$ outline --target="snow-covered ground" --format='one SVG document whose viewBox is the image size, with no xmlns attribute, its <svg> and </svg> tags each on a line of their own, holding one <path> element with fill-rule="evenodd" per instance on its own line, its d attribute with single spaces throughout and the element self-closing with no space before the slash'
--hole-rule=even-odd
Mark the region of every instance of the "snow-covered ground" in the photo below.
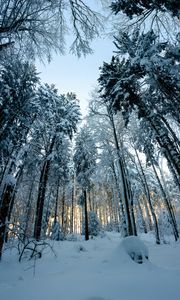
<svg viewBox="0 0 180 300">
<path fill-rule="evenodd" d="M 120 245 L 121 239 L 118 233 L 106 233 L 105 237 L 93 239 L 87 242 L 81 240 L 74 242 L 67 241 L 54 243 L 54 248 L 58 257 L 55 258 L 50 250 L 40 259 L 36 260 L 36 264 L 34 267 L 34 261 L 27 261 L 17 262 L 17 257 L 11 253 L 6 252 L 0 265 L 0 299 L 5 300 L 48 300 L 52 299 L 65 300 L 169 300 L 180 300 L 180 243 L 172 243 L 169 245 L 156 245 L 152 236 L 148 235 L 140 236 L 149 249 L 149 260 L 142 264 L 138 264 L 129 258 Z"/>
</svg>

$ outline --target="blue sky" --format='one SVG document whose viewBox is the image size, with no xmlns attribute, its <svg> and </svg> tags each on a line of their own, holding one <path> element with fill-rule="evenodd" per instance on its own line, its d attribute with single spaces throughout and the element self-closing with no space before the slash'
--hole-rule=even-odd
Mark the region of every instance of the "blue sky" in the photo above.
<svg viewBox="0 0 180 300">
<path fill-rule="evenodd" d="M 90 93 L 96 85 L 97 79 L 99 75 L 99 68 L 103 63 L 103 61 L 109 62 L 113 54 L 113 50 L 115 49 L 111 40 L 107 38 L 100 38 L 92 42 L 92 49 L 94 50 L 94 54 L 89 55 L 86 57 L 77 58 L 75 55 L 70 54 L 54 56 L 51 63 L 44 65 L 40 63 L 37 64 L 37 68 L 39 72 L 41 72 L 40 76 L 43 83 L 51 83 L 55 84 L 59 91 L 59 93 L 75 92 L 80 102 L 81 107 L 83 115 L 85 115 L 87 106 Z"/>
</svg>

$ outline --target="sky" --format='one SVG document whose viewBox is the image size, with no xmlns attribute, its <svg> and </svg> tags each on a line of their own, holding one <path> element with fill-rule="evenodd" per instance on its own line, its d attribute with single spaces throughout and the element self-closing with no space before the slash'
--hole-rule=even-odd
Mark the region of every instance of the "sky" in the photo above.
<svg viewBox="0 0 180 300">
<path fill-rule="evenodd" d="M 79 58 L 72 54 L 67 53 L 66 55 L 54 55 L 51 62 L 45 65 L 39 62 L 37 65 L 37 69 L 40 73 L 40 77 L 43 83 L 55 84 L 59 91 L 59 93 L 63 93 L 72 92 L 76 93 L 77 97 L 80 101 L 81 110 L 83 115 L 85 115 L 87 111 L 88 101 L 90 98 L 90 94 L 93 89 L 97 84 L 97 79 L 99 76 L 99 67 L 103 65 L 103 61 L 109 62 L 113 54 L 113 50 L 115 50 L 112 40 L 108 38 L 99 38 L 92 42 L 92 48 L 94 53 L 84 57 L 83 56 Z"/>
<path fill-rule="evenodd" d="M 55 84 L 58 89 L 60 94 L 70 92 L 74 92 L 79 100 L 83 116 L 87 114 L 88 99 L 90 99 L 90 94 L 94 87 L 95 88 L 97 84 L 97 80 L 99 76 L 99 67 L 103 65 L 103 61 L 109 62 L 113 54 L 113 50 L 114 48 L 112 40 L 110 37 L 106 37 L 104 33 L 102 33 L 102 36 L 95 40 L 91 43 L 92 49 L 94 53 L 84 57 L 83 56 L 79 58 L 72 54 L 68 53 L 68 48 L 65 55 L 54 55 L 51 62 L 45 65 L 41 62 L 37 63 L 37 70 L 41 73 L 40 76 L 43 83 Z M 110 12 L 108 7 L 111 1 L 107 0 L 103 0 L 99 1 L 95 0 L 91 0 L 90 7 L 94 10 L 104 14 L 106 17 Z M 108 23 L 108 17 L 107 16 L 104 26 L 105 28 Z M 89 4 L 87 0 L 86 3 Z"/>
</svg>

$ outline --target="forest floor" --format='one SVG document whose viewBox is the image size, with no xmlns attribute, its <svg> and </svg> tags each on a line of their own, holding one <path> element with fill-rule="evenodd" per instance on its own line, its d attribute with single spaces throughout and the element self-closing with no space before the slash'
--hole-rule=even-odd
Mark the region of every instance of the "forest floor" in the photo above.
<svg viewBox="0 0 180 300">
<path fill-rule="evenodd" d="M 140 237 L 145 243 L 149 250 L 149 260 L 142 264 L 138 264 L 133 261 L 127 256 L 123 255 L 119 246 L 121 239 L 119 233 L 106 233 L 104 237 L 91 239 L 87 242 L 80 239 L 77 241 L 71 241 L 55 242 L 53 247 L 57 255 L 57 257 L 47 248 L 41 259 L 28 261 L 24 259 L 20 264 L 13 250 L 5 252 L 2 262 L 0 264 L 0 299 L 5 300 L 48 300 L 52 299 L 65 300 L 180 300 L 180 242 L 171 242 L 170 244 L 156 245 L 152 235 L 141 235 Z"/>
</svg>

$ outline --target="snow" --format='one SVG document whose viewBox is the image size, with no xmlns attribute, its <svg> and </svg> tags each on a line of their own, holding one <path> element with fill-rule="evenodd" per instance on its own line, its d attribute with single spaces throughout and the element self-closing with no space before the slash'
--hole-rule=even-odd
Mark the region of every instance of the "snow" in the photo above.
<svg viewBox="0 0 180 300">
<path fill-rule="evenodd" d="M 56 258 L 48 250 L 41 259 L 37 259 L 36 262 L 25 260 L 18 264 L 14 251 L 6 251 L 0 266 L 0 283 L 1 299 L 12 300 L 10 299 L 25 300 L 47 300 L 51 299 L 74 300 L 170 300 L 168 299 L 176 300 L 180 300 L 180 243 L 174 243 L 167 245 L 156 245 L 152 236 L 146 235 L 142 235 L 139 242 L 133 240 L 133 248 L 143 244 L 149 249 L 149 259 L 142 264 L 138 264 L 131 259 L 127 253 L 130 248 L 124 244 L 123 240 L 118 233 L 106 233 L 103 238 L 99 237 L 86 241 L 79 239 L 76 241 L 62 241 L 54 243 L 54 248 L 57 254 Z M 140 244 L 143 239 L 144 243 Z"/>
<path fill-rule="evenodd" d="M 143 263 L 147 258 L 148 260 L 149 254 L 148 249 L 146 245 L 136 236 L 129 236 L 125 238 L 124 238 L 121 243 L 119 249 L 121 253 L 124 249 L 125 254 L 126 252 L 135 262 L 139 263 Z"/>
</svg>

